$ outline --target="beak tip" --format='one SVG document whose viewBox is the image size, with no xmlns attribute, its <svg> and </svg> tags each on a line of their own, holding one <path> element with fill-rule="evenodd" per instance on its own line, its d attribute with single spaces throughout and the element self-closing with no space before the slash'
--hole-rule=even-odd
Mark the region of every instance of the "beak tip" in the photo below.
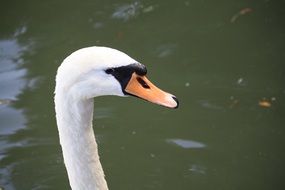
<svg viewBox="0 0 285 190">
<path fill-rule="evenodd" d="M 172 96 L 173 100 L 176 102 L 176 106 L 172 108 L 177 109 L 179 107 L 179 103 L 178 99 L 174 96 Z"/>
</svg>

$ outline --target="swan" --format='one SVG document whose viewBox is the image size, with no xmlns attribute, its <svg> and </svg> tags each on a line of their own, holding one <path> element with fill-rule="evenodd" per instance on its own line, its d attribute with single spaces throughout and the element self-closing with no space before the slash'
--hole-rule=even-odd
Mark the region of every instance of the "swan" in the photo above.
<svg viewBox="0 0 285 190">
<path fill-rule="evenodd" d="M 55 105 L 56 119 L 64 162 L 72 190 L 107 190 L 108 188 L 100 161 L 95 137 L 92 126 L 93 112 L 93 98 L 105 95 L 114 95 L 123 97 L 128 96 L 133 96 L 170 108 L 178 108 L 178 101 L 175 96 L 161 90 L 151 83 L 146 77 L 147 72 L 146 67 L 123 52 L 111 48 L 94 46 L 81 49 L 74 52 L 66 58 L 64 60 L 57 70 L 55 93 L 54 99 Z"/>
</svg>

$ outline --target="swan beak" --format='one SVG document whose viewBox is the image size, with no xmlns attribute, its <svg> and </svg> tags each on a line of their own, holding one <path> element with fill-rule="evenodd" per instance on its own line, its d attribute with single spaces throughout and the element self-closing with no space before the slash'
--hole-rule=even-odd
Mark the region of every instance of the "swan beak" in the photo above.
<svg viewBox="0 0 285 190">
<path fill-rule="evenodd" d="M 179 103 L 178 102 L 177 98 L 171 94 L 168 93 L 163 91 L 150 82 L 146 77 L 147 76 L 141 76 L 135 73 L 133 73 L 131 78 L 125 88 L 125 92 L 126 92 L 131 95 L 138 97 L 153 103 L 164 106 L 170 108 L 178 108 Z"/>
</svg>

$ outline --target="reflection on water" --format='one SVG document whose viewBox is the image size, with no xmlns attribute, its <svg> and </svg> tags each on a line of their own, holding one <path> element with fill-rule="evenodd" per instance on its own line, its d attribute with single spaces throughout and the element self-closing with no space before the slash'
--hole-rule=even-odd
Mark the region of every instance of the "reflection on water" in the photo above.
<svg viewBox="0 0 285 190">
<path fill-rule="evenodd" d="M 152 5 L 146 6 L 141 2 L 139 1 L 134 1 L 134 2 L 129 4 L 125 4 L 117 6 L 113 14 L 112 13 L 112 18 L 121 20 L 125 22 L 129 21 L 131 19 L 136 18 L 139 14 L 144 13 L 148 13 L 154 11 L 155 7 L 155 6 Z"/>
<path fill-rule="evenodd" d="M 22 56 L 27 47 L 23 46 L 18 43 L 17 39 L 13 38 L 11 39 L 0 40 L 0 61 L 1 65 L 0 72 L 0 83 L 1 95 L 0 93 L 1 98 L 7 98 L 14 99 L 21 91 L 25 85 L 25 80 L 22 80 L 26 73 L 26 69 L 22 68 L 19 66 L 23 63 Z"/>
<path fill-rule="evenodd" d="M 16 109 L 12 107 L 8 104 L 9 105 L 0 105 L 0 118 L 1 122 L 0 135 L 5 135 L 12 134 L 16 131 L 20 129 L 25 127 L 26 120 L 23 114 L 23 110 Z"/>
<path fill-rule="evenodd" d="M 163 45 L 162 45 L 158 47 L 157 48 L 154 52 L 155 55 L 160 58 L 165 58 L 169 56 L 173 53 L 174 53 L 174 52 L 177 47 L 177 45 L 173 44 L 165 44 Z"/>
<path fill-rule="evenodd" d="M 9 135 L 13 134 L 20 129 L 24 128 L 27 121 L 23 114 L 24 110 L 22 109 L 17 109 L 12 106 L 13 103 L 17 101 L 18 94 L 20 94 L 27 84 L 25 77 L 27 69 L 23 68 L 22 65 L 24 61 L 22 57 L 23 57 L 24 53 L 29 50 L 29 46 L 20 44 L 17 38 L 18 37 L 26 32 L 26 27 L 20 27 L 12 36 L 11 38 L 5 39 L 0 40 L 0 95 L 0 119 L 1 123 L 0 132 L 0 144 L 1 148 L 0 155 L 0 163 L 6 156 L 6 151 L 12 147 L 23 146 L 23 144 L 12 143 L 8 141 Z M 14 164 L 0 168 L 0 185 L 5 185 L 7 189 L 13 189 L 10 177 L 11 173 L 11 169 Z"/>
<path fill-rule="evenodd" d="M 206 172 L 207 169 L 203 166 L 195 164 L 194 164 L 190 166 L 189 171 L 190 171 L 194 173 L 200 174 L 204 174 L 205 176 Z"/>
<path fill-rule="evenodd" d="M 221 110 L 225 110 L 225 108 L 221 106 L 211 102 L 208 100 L 201 100 L 197 102 L 203 107 L 208 109 Z"/>
<path fill-rule="evenodd" d="M 200 142 L 195 141 L 191 140 L 177 139 L 168 139 L 167 142 L 172 143 L 180 147 L 187 149 L 196 149 L 205 148 L 206 146 L 206 145 Z"/>
<path fill-rule="evenodd" d="M 128 4 L 117 7 L 115 11 L 112 15 L 112 18 L 121 19 L 124 21 L 127 21 L 132 18 L 136 17 L 139 13 L 142 7 L 143 7 L 141 3 L 137 1 L 131 4 Z"/>
<path fill-rule="evenodd" d="M 0 135 L 6 135 L 12 133 L 19 129 L 24 127 L 25 122 L 25 118 L 23 115 L 23 110 L 13 108 L 10 104 L 17 99 L 17 96 L 21 93 L 27 82 L 24 78 L 27 72 L 27 70 L 21 66 L 23 63 L 22 55 L 28 50 L 28 46 L 20 44 L 16 38 L 26 32 L 26 27 L 20 27 L 15 33 L 12 38 L 8 39 L 0 40 L 0 90 L 1 88 L 0 95 L 0 118 L 2 126 L 0 129 Z"/>
</svg>

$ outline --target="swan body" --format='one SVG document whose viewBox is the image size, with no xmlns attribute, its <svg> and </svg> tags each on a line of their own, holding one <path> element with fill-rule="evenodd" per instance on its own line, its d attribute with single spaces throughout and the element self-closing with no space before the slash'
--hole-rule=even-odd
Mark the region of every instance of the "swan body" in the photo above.
<svg viewBox="0 0 285 190">
<path fill-rule="evenodd" d="M 60 142 L 62 149 L 64 161 L 66 167 L 70 185 L 73 190 L 107 190 L 108 188 L 104 175 L 103 169 L 99 159 L 97 144 L 92 126 L 93 114 L 93 98 L 99 96 L 107 95 L 126 96 L 135 96 L 166 107 L 175 108 L 178 106 L 178 101 L 174 96 L 161 90 L 156 87 L 145 77 L 146 73 L 146 67 L 126 54 L 115 49 L 104 47 L 90 47 L 78 50 L 66 58 L 58 69 L 56 79 L 55 97 L 54 97 L 56 116 Z"/>
</svg>

